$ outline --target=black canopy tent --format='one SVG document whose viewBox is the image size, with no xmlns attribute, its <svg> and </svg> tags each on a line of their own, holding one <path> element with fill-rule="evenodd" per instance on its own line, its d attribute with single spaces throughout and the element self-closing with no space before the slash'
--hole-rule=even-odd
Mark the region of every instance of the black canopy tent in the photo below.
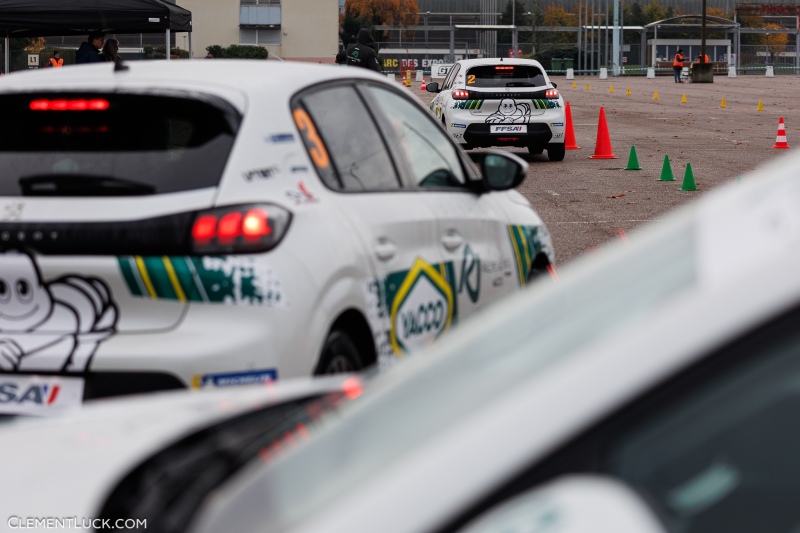
<svg viewBox="0 0 800 533">
<path fill-rule="evenodd" d="M 190 11 L 163 0 L 0 0 L 0 34 L 5 38 L 5 71 L 8 72 L 9 62 L 9 39 L 19 37 L 78 35 L 87 35 L 90 31 L 99 29 L 109 33 L 165 33 L 167 49 L 170 50 L 170 31 L 189 32 L 190 58 L 191 48 L 192 16 Z"/>
</svg>

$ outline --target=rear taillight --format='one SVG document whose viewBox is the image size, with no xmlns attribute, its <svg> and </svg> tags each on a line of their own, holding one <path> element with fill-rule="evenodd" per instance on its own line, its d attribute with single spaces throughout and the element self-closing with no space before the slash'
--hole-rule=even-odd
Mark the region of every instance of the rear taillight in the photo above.
<svg viewBox="0 0 800 533">
<path fill-rule="evenodd" d="M 547 89 L 545 93 L 545 98 L 548 99 L 558 99 L 559 97 L 559 93 L 557 89 Z"/>
<path fill-rule="evenodd" d="M 452 94 L 453 99 L 456 100 L 465 100 L 469 99 L 470 95 L 469 96 L 469 91 L 465 90 L 454 90 Z"/>
<path fill-rule="evenodd" d="M 281 207 L 269 204 L 259 204 L 212 209 L 196 214 L 192 229 L 192 251 L 198 254 L 243 253 L 265 252 L 277 246 L 287 231 L 291 220 L 291 212 Z"/>
</svg>

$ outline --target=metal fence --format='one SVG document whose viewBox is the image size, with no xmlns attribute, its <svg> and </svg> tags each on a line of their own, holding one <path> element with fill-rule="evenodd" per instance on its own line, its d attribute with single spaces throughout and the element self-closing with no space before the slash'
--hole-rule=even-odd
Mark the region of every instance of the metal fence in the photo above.
<svg viewBox="0 0 800 533">
<path fill-rule="evenodd" d="M 439 63 L 450 63 L 454 60 L 484 57 L 517 57 L 538 59 L 548 71 L 554 74 L 565 74 L 567 68 L 571 67 L 575 75 L 598 75 L 601 68 L 606 68 L 609 75 L 613 74 L 611 46 L 604 43 L 583 46 L 580 54 L 575 43 L 541 43 L 534 49 L 533 43 L 519 43 L 516 50 L 512 49 L 511 43 L 497 43 L 491 51 L 479 48 L 477 42 L 457 42 L 451 56 L 449 42 L 431 42 L 427 48 L 421 43 L 411 43 L 401 48 L 395 43 L 379 43 L 379 52 L 384 72 L 403 73 L 407 70 L 421 70 L 426 74 L 430 74 L 432 66 Z M 740 45 L 736 73 L 764 75 L 769 65 L 775 75 L 800 75 L 796 54 L 796 45 L 779 46 L 755 45 Z M 649 67 L 642 66 L 643 52 L 638 44 L 623 45 L 622 52 L 623 60 L 619 69 L 618 75 L 645 76 Z M 727 68 L 735 58 L 724 55 L 716 60 L 715 74 L 727 74 Z M 657 75 L 672 75 L 672 66 L 656 65 L 655 71 Z"/>
</svg>

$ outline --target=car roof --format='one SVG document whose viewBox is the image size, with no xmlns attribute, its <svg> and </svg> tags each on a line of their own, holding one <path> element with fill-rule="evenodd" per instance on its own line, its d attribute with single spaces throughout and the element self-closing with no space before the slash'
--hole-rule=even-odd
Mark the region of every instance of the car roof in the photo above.
<svg viewBox="0 0 800 533">
<path fill-rule="evenodd" d="M 456 62 L 467 68 L 470 68 L 475 66 L 496 65 L 502 64 L 517 65 L 534 65 L 539 67 L 544 70 L 542 64 L 536 60 L 523 58 L 504 58 L 500 57 L 496 58 L 463 59 Z"/>
<path fill-rule="evenodd" d="M 394 531 L 431 530 L 486 495 L 487 488 L 497 486 L 648 389 L 694 363 L 718 347 L 800 302 L 800 185 L 795 178 L 800 156 L 791 154 L 694 201 L 629 235 L 630 244 L 616 242 L 563 268 L 556 283 L 550 277 L 536 282 L 530 289 L 461 324 L 455 331 L 366 385 L 366 393 L 317 434 L 271 465 L 254 465 L 215 497 L 199 520 L 196 532 L 214 531 L 235 517 L 242 531 Z"/>
<path fill-rule="evenodd" d="M 320 379 L 296 378 L 263 385 L 233 387 L 204 391 L 182 390 L 112 398 L 87 402 L 79 410 L 54 418 L 14 418 L 0 423 L 0 449 L 20 460 L 7 462 L 3 468 L 4 485 L 0 495 L 3 504 L 20 516 L 93 516 L 111 488 L 138 463 L 188 434 L 251 411 L 296 400 L 341 390 L 350 376 L 340 375 Z M 50 481 L 41 483 L 46 476 Z"/>
<path fill-rule="evenodd" d="M 33 90 L 47 90 L 66 91 L 78 89 L 114 89 L 134 88 L 143 86 L 156 88 L 160 87 L 202 91 L 219 88 L 259 95 L 268 86 L 271 100 L 283 95 L 287 98 L 301 88 L 312 84 L 341 79 L 363 78 L 387 82 L 386 78 L 366 69 L 286 61 L 271 61 L 214 59 L 216 60 L 168 60 L 129 61 L 127 70 L 115 72 L 113 63 L 105 63 L 71 66 L 58 69 L 38 69 L 13 73 L 0 79 L 0 93 Z"/>
</svg>

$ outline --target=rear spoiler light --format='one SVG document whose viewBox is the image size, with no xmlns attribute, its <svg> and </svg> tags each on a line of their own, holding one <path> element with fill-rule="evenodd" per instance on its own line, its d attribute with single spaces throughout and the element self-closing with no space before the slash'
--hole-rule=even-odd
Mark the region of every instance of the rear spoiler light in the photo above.
<svg viewBox="0 0 800 533">
<path fill-rule="evenodd" d="M 41 254 L 50 255 L 206 255 L 262 253 L 276 248 L 287 232 L 293 215 L 285 208 L 272 204 L 243 204 L 131 221 L 38 223 L 34 222 L 0 222 L 0 249 L 29 249 Z"/>
<path fill-rule="evenodd" d="M 529 99 L 558 99 L 560 95 L 557 89 L 553 88 L 542 90 L 524 92 L 515 87 L 513 90 L 500 92 L 495 90 L 480 91 L 459 89 L 452 92 L 452 98 L 455 100 L 489 100 L 509 98 L 522 99 L 524 100 Z"/>
</svg>

